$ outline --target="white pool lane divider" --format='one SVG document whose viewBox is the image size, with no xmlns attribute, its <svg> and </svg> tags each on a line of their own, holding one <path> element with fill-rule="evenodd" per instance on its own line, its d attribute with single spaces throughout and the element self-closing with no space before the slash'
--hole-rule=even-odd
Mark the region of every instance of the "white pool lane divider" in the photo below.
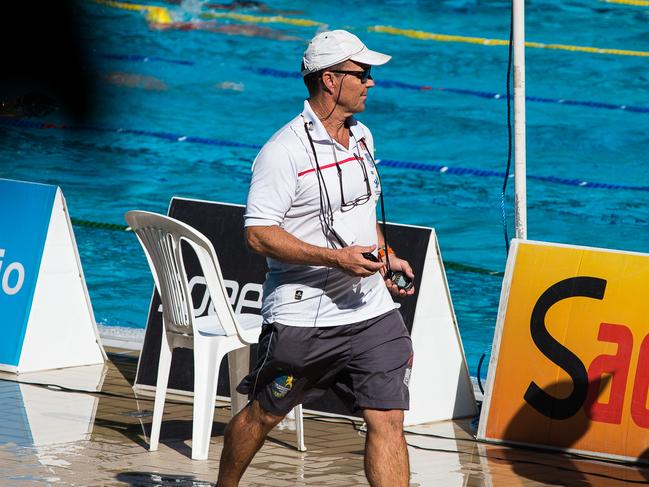
<svg viewBox="0 0 649 487">
<path fill-rule="evenodd" d="M 67 208 L 61 189 L 57 186 L 0 179 L 0 370 L 18 373 L 104 363 L 106 356 L 100 341 Z"/>
</svg>

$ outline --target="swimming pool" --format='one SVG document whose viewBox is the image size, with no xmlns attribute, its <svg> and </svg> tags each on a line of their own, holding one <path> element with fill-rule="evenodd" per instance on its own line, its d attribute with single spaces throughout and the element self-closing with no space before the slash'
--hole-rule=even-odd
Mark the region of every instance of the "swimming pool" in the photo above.
<svg viewBox="0 0 649 487">
<path fill-rule="evenodd" d="M 210 19 L 213 30 L 149 29 L 143 12 L 91 1 L 78 4 L 84 39 L 93 54 L 92 73 L 98 85 L 96 116 L 81 130 L 37 128 L 42 121 L 58 124 L 63 120 L 54 115 L 33 121 L 35 126 L 16 127 L 15 120 L 4 121 L 4 145 L 0 151 L 0 177 L 60 184 L 74 219 L 123 225 L 123 212 L 134 208 L 165 212 L 172 195 L 244 204 L 251 161 L 262 142 L 300 110 L 305 89 L 296 74 L 305 42 L 321 27 L 285 19 L 307 19 L 356 32 L 369 46 L 394 55 L 392 62 L 372 72 L 378 84 L 370 93 L 367 112 L 358 117 L 374 131 L 378 158 L 386 161 L 383 172 L 388 220 L 436 227 L 444 260 L 499 272 L 504 269 L 505 253 L 501 212 L 501 177 L 491 173 L 504 171 L 507 153 L 506 106 L 504 95 L 507 47 L 470 42 L 466 37 L 506 39 L 509 32 L 509 1 L 345 2 L 345 9 L 331 9 L 331 2 L 315 1 L 299 4 L 286 0 L 269 3 L 269 8 L 301 12 L 215 11 L 197 1 L 155 4 L 168 9 L 174 20 L 203 22 L 200 13 L 245 14 L 251 17 Z M 646 56 L 531 47 L 527 49 L 528 155 L 528 181 L 528 236 L 532 239 L 649 252 L 649 180 L 645 166 L 649 134 L 649 79 Z M 106 327 L 144 328 L 152 284 L 145 258 L 132 233 L 77 224 L 75 231 L 97 321 Z M 549 43 L 649 52 L 649 8 L 587 0 L 571 1 L 527 1 L 527 40 Z M 502 278 L 449 265 L 448 278 L 471 374 L 475 375 L 478 358 L 491 343 Z M 461 36 L 452 40 L 427 40 L 382 32 L 375 25 Z M 224 33 L 223 25 L 259 26 L 266 30 Z M 512 183 L 507 194 L 509 231 L 512 236 L 511 194 Z M 448 168 L 428 171 L 404 161 Z M 284 20 L 260 23 L 259 17 L 284 16 Z M 582 185 L 594 181 L 610 185 L 597 189 Z"/>
</svg>

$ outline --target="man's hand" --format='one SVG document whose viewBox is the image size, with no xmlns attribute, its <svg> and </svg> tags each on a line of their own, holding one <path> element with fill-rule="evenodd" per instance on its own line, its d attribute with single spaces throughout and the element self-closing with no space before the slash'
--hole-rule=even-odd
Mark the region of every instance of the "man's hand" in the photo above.
<svg viewBox="0 0 649 487">
<path fill-rule="evenodd" d="M 393 272 L 399 271 L 404 272 L 407 277 L 414 280 L 414 274 L 408 262 L 405 260 L 399 258 L 393 254 L 389 254 L 384 258 L 389 258 L 390 268 Z M 386 267 L 384 267 L 381 273 L 384 277 L 386 286 L 393 297 L 401 297 L 414 294 L 415 290 L 413 285 L 408 291 L 401 289 L 390 279 L 385 279 L 385 273 Z"/>
<path fill-rule="evenodd" d="M 376 245 L 368 246 L 363 246 L 353 245 L 336 250 L 336 263 L 338 268 L 348 275 L 360 277 L 366 277 L 370 276 L 378 271 L 384 270 L 384 263 L 380 262 L 374 262 L 366 258 L 361 254 L 368 252 L 372 252 L 376 247 Z"/>
</svg>

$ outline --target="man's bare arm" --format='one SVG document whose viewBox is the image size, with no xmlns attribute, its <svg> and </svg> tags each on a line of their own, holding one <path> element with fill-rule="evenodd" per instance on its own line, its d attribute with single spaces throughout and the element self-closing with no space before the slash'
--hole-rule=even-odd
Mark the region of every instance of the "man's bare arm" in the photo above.
<svg viewBox="0 0 649 487">
<path fill-rule="evenodd" d="M 374 251 L 375 246 L 350 246 L 340 249 L 332 249 L 311 245 L 295 237 L 278 226 L 252 226 L 246 228 L 246 241 L 249 248 L 253 251 L 286 263 L 319 266 L 335 267 L 352 276 L 366 277 L 371 275 L 383 268 L 383 263 L 373 262 L 363 257 L 362 253 Z"/>
<path fill-rule="evenodd" d="M 376 225 L 376 230 L 377 234 L 378 246 L 380 248 L 385 248 L 385 243 L 383 233 L 381 227 L 381 226 L 377 220 Z"/>
</svg>

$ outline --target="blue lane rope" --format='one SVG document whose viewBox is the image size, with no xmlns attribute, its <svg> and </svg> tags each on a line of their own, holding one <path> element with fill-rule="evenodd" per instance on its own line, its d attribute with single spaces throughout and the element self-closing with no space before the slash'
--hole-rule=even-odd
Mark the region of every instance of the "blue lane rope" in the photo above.
<svg viewBox="0 0 649 487">
<path fill-rule="evenodd" d="M 140 62 L 160 62 L 172 64 L 185 65 L 191 66 L 195 65 L 195 62 L 191 61 L 172 59 L 154 56 L 131 55 L 111 54 L 101 54 L 98 56 L 105 59 L 125 61 Z"/>
<path fill-rule="evenodd" d="M 502 178 L 506 175 L 504 171 L 500 171 L 461 167 L 451 167 L 437 164 L 419 163 L 384 159 L 380 159 L 381 166 L 437 172 L 463 176 L 496 177 Z M 628 190 L 641 191 L 649 191 L 649 186 L 636 186 L 584 181 L 580 179 L 574 179 L 551 176 L 537 176 L 528 174 L 527 177 L 529 179 L 564 185 L 602 189 Z"/>
<path fill-rule="evenodd" d="M 164 139 L 171 142 L 185 142 L 197 144 L 231 147 L 235 147 L 255 149 L 259 150 L 263 146 L 256 144 L 250 144 L 238 142 L 185 135 L 166 132 L 162 132 L 134 129 L 87 126 L 72 126 L 62 125 L 56 126 L 53 124 L 35 122 L 28 125 L 22 124 L 16 124 L 16 126 L 31 128 L 40 128 L 42 129 L 55 128 L 80 131 L 93 131 L 107 133 L 119 133 L 146 136 Z M 14 125 L 10 123 L 6 123 L 6 119 L 0 118 L 0 124 L 7 125 Z"/>
<path fill-rule="evenodd" d="M 375 84 L 380 87 L 418 91 L 440 91 L 463 95 L 473 96 L 486 99 L 507 100 L 507 95 L 501 93 L 458 88 L 440 87 L 435 87 L 424 85 L 419 85 L 407 83 L 395 80 L 375 80 Z M 531 96 L 526 96 L 526 100 L 530 102 L 576 106 L 581 106 L 598 109 L 619 110 L 636 113 L 649 113 L 649 107 L 589 101 L 583 101 Z M 263 76 L 268 76 L 282 78 L 300 78 L 301 74 L 297 72 L 279 70 L 272 68 L 258 68 L 248 67 L 247 70 Z"/>
<path fill-rule="evenodd" d="M 0 125 L 20 128 L 35 129 L 59 129 L 79 131 L 92 131 L 104 133 L 118 133 L 145 136 L 158 138 L 173 142 L 182 142 L 217 146 L 236 147 L 259 150 L 261 145 L 198 137 L 166 132 L 159 132 L 135 129 L 113 128 L 90 126 L 71 126 L 40 121 L 0 116 Z M 387 167 L 416 170 L 461 176 L 490 177 L 504 178 L 506 172 L 466 167 L 450 167 L 445 165 L 403 161 L 388 159 L 381 159 L 380 163 L 383 167 Z M 585 188 L 617 190 L 625 190 L 649 192 L 649 186 L 638 186 L 589 181 L 576 178 L 566 178 L 554 176 L 543 176 L 527 174 L 527 179 L 551 183 Z"/>
<path fill-rule="evenodd" d="M 395 80 L 375 80 L 375 84 L 380 87 L 394 89 L 401 89 L 415 91 L 439 91 L 488 99 L 507 100 L 507 95 L 495 92 L 445 87 L 434 87 L 426 85 L 418 85 Z M 527 95 L 526 100 L 530 102 L 574 106 L 581 106 L 598 109 L 619 110 L 635 113 L 649 113 L 649 107 L 590 101 L 585 101 L 531 96 Z M 110 54 L 101 54 L 100 57 L 113 60 L 144 62 L 153 61 L 192 66 L 196 63 L 192 61 L 170 59 L 153 56 Z M 280 70 L 272 68 L 258 68 L 248 67 L 244 69 L 265 76 L 281 78 L 301 78 L 301 74 L 297 72 Z"/>
</svg>

